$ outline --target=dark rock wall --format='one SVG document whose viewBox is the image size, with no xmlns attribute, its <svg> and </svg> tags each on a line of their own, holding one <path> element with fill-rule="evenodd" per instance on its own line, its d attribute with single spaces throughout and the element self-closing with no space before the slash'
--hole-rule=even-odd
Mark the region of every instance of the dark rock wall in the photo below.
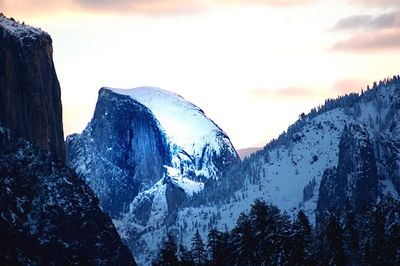
<svg viewBox="0 0 400 266">
<path fill-rule="evenodd" d="M 337 168 L 330 169 L 326 169 L 321 180 L 319 195 L 317 203 L 317 224 L 323 224 L 323 217 L 329 217 L 325 214 L 332 211 L 342 212 L 349 203 L 356 213 L 361 213 L 370 204 L 375 202 L 378 194 L 378 179 L 377 164 L 372 144 L 367 130 L 358 124 L 349 124 L 343 131 L 339 145 L 339 156 Z"/>
<path fill-rule="evenodd" d="M 22 39 L 18 36 L 12 34 L 0 23 L 0 125 L 11 129 L 19 136 L 31 141 L 40 147 L 50 151 L 59 159 L 65 161 L 65 152 L 62 119 L 62 111 L 60 87 L 55 70 L 52 58 L 52 41 L 50 36 L 43 32 L 39 35 L 26 36 Z"/>
<path fill-rule="evenodd" d="M 164 165 L 170 165 L 170 159 L 169 147 L 163 133 L 157 125 L 158 121 L 154 117 L 150 110 L 141 104 L 127 96 L 116 94 L 106 89 L 101 89 L 93 118 L 88 127 L 82 134 L 69 136 L 66 141 L 67 149 L 67 160 L 69 165 L 85 178 L 88 183 L 98 196 L 105 211 L 109 212 L 112 217 L 117 217 L 132 201 L 139 192 L 150 187 L 163 177 L 165 172 Z"/>
</svg>

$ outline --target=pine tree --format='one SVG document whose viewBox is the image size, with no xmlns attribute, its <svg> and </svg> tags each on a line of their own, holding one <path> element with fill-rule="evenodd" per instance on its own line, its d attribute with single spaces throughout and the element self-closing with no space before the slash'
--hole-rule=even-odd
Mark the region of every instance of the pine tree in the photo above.
<svg viewBox="0 0 400 266">
<path fill-rule="evenodd" d="M 377 265 L 387 265 L 386 262 L 386 256 L 387 242 L 385 236 L 385 225 L 384 218 L 379 208 L 377 208 L 373 213 L 373 225 L 374 225 L 372 237 L 372 241 L 371 245 L 372 255 Z"/>
<path fill-rule="evenodd" d="M 228 252 L 228 239 L 229 235 L 224 234 L 221 232 L 214 228 L 209 231 L 208 238 L 208 242 L 207 246 L 209 251 L 209 258 L 210 260 L 208 264 L 217 266 L 218 265 L 224 265 L 226 264 L 225 259 Z"/>
<path fill-rule="evenodd" d="M 343 239 L 343 231 L 336 217 L 332 216 L 329 221 L 327 226 L 325 235 L 326 239 L 325 242 L 327 246 L 327 249 L 325 253 L 326 257 L 326 260 L 329 265 L 345 265 L 345 261 L 346 261 L 345 257 Z"/>
<path fill-rule="evenodd" d="M 359 251 L 359 239 L 357 229 L 357 222 L 355 213 L 351 205 L 347 201 L 345 211 L 345 222 L 344 233 L 345 245 L 347 253 L 346 254 L 349 259 L 352 257 L 356 259 L 358 251 Z"/>
<path fill-rule="evenodd" d="M 374 265 L 374 258 L 372 257 L 372 253 L 370 245 L 368 240 L 364 246 L 362 253 L 362 257 L 361 261 L 363 265 Z"/>
<path fill-rule="evenodd" d="M 178 250 L 179 264 L 181 266 L 194 266 L 194 263 L 191 254 L 182 243 L 179 246 Z"/>
<path fill-rule="evenodd" d="M 311 226 L 307 217 L 301 209 L 297 215 L 297 219 L 293 225 L 293 232 L 291 242 L 291 248 L 289 260 L 291 265 L 301 265 L 310 264 L 311 256 L 311 247 L 312 231 Z"/>
<path fill-rule="evenodd" d="M 207 254 L 206 252 L 204 243 L 201 237 L 198 229 L 197 229 L 192 241 L 192 247 L 191 252 L 193 260 L 196 266 L 199 265 L 205 265 L 207 261 Z"/>
<path fill-rule="evenodd" d="M 259 242 L 258 244 L 254 238 L 251 222 L 248 215 L 241 213 L 237 221 L 237 225 L 232 232 L 232 237 L 231 241 L 232 245 L 232 255 L 229 259 L 229 265 L 258 265 L 254 261 L 254 254 L 256 251 L 256 247 L 261 244 Z"/>
<path fill-rule="evenodd" d="M 177 252 L 177 245 L 175 236 L 170 232 L 169 232 L 166 239 L 160 252 L 152 263 L 152 265 L 154 265 L 173 266 L 178 265 L 178 259 L 176 254 Z"/>
</svg>

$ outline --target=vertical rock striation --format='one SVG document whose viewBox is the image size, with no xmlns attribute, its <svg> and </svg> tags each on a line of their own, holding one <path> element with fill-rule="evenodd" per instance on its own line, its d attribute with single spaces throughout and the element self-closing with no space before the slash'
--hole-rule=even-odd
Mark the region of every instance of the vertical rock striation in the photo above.
<svg viewBox="0 0 400 266">
<path fill-rule="evenodd" d="M 17 23 L 12 19 L 8 19 L 1 15 L 0 22 L 0 125 L 12 129 L 18 136 L 28 140 L 42 148 L 50 151 L 60 160 L 65 161 L 65 152 L 62 119 L 62 111 L 60 87 L 52 59 L 52 39 L 47 33 L 35 28 Z"/>
</svg>

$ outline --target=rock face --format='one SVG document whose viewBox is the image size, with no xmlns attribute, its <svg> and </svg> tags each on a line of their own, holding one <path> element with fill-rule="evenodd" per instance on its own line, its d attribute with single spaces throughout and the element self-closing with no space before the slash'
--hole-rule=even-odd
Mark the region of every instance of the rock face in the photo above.
<svg viewBox="0 0 400 266">
<path fill-rule="evenodd" d="M 164 165 L 170 165 L 170 154 L 166 140 L 159 127 L 158 122 L 154 117 L 149 109 L 127 96 L 119 95 L 107 89 L 101 89 L 93 118 L 82 134 L 75 134 L 67 137 L 67 153 L 69 165 L 76 170 L 78 174 L 82 175 L 98 196 L 105 211 L 109 212 L 113 218 L 118 217 L 129 205 L 140 191 L 148 189 L 164 176 L 165 170 Z"/>
<path fill-rule="evenodd" d="M 378 194 L 378 184 L 379 180 L 374 152 L 367 129 L 358 124 L 345 125 L 339 144 L 339 157 L 337 167 L 325 170 L 321 180 L 318 202 L 317 203 L 317 224 L 324 224 L 324 218 L 328 217 L 327 212 L 334 210 L 340 213 L 346 208 L 346 204 L 350 204 L 356 213 L 361 213 L 369 205 L 376 202 Z"/>
<path fill-rule="evenodd" d="M 52 40 L 48 34 L 38 29 L 20 24 L 1 15 L 0 20 L 0 120 L 0 126 L 10 128 L 19 136 L 31 141 L 40 147 L 51 151 L 60 160 L 65 161 L 65 153 L 62 120 L 62 112 L 60 88 L 52 58 Z"/>
<path fill-rule="evenodd" d="M 65 152 L 63 141 L 60 91 L 51 56 L 52 52 L 50 36 L 40 30 L 17 23 L 0 15 L 0 230 L 0 265 L 136 265 L 129 250 L 123 243 L 109 217 L 105 215 L 99 206 L 98 199 L 86 183 L 64 164 Z"/>
<path fill-rule="evenodd" d="M 98 196 L 103 209 L 110 213 L 119 233 L 126 241 L 135 255 L 148 250 L 150 244 L 152 249 L 155 243 L 146 243 L 139 238 L 145 233 L 164 226 L 174 224 L 179 209 L 187 199 L 204 188 L 206 182 L 215 183 L 225 169 L 239 161 L 238 156 L 227 135 L 196 106 L 186 101 L 178 95 L 158 88 L 143 87 L 130 90 L 122 90 L 106 88 L 101 89 L 93 118 L 84 131 L 67 137 L 66 143 L 68 164 L 82 176 Z"/>
<path fill-rule="evenodd" d="M 99 92 L 99 96 L 94 115 L 92 120 L 81 134 L 74 134 L 68 137 L 66 143 L 68 164 L 83 177 L 99 197 L 104 210 L 110 213 L 112 217 L 116 219 L 129 210 L 145 226 L 150 216 L 150 211 L 154 195 L 149 197 L 149 193 L 158 193 L 154 186 L 159 188 L 164 186 L 155 185 L 160 181 L 168 187 L 168 196 L 164 193 L 164 203 L 168 204 L 168 213 L 173 213 L 186 197 L 180 194 L 180 190 L 189 195 L 205 186 L 202 182 L 208 178 L 217 178 L 219 173 L 226 167 L 239 160 L 235 150 L 224 132 L 203 114 L 200 109 L 177 95 L 157 88 L 141 88 L 130 90 L 121 90 L 102 88 Z M 138 205 L 132 206 L 135 201 Z"/>
<path fill-rule="evenodd" d="M 0 253 L 0 264 L 5 265 L 17 264 L 22 265 L 73 265 L 89 263 L 91 265 L 135 265 L 132 255 L 126 246 L 122 242 L 111 221 L 98 207 L 98 200 L 90 188 L 67 167 L 61 163 L 55 161 L 50 154 L 21 139 L 17 139 L 10 131 L 0 127 Z"/>
</svg>

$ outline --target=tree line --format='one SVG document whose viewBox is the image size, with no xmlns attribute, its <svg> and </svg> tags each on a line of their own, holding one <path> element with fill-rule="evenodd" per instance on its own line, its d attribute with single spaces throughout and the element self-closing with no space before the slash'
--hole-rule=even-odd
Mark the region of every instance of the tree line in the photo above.
<svg viewBox="0 0 400 266">
<path fill-rule="evenodd" d="M 238 219 L 235 227 L 229 231 L 222 232 L 214 228 L 209 231 L 207 242 L 202 239 L 198 230 L 194 234 L 190 248 L 178 242 L 173 233 L 169 232 L 152 265 L 178 265 L 189 266 L 208 265 L 212 266 L 221 265 L 400 265 L 400 203 L 389 195 L 377 204 L 369 206 L 362 215 L 356 215 L 351 207 L 347 208 L 344 215 L 340 218 L 333 209 L 326 223 L 313 228 L 304 212 L 300 210 L 296 217 L 292 219 L 286 214 L 281 212 L 277 207 L 258 199 L 252 205 L 249 213 L 242 213 Z"/>
</svg>

